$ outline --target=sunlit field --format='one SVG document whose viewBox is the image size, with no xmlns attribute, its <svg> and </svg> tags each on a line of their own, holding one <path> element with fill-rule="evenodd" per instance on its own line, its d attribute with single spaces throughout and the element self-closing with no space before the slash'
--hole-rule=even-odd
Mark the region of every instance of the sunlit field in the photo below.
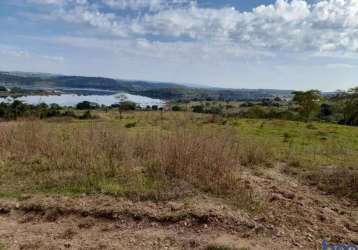
<svg viewBox="0 0 358 250">
<path fill-rule="evenodd" d="M 279 120 L 270 120 L 227 118 L 219 116 L 180 112 L 129 112 L 122 114 L 115 110 L 94 112 L 95 119 L 85 121 L 66 118 L 57 118 L 45 120 L 21 120 L 1 123 L 0 137 L 1 155 L 1 196 L 18 196 L 22 193 L 48 193 L 73 195 L 85 193 L 90 194 L 105 194 L 128 197 L 136 199 L 172 199 L 192 194 L 196 192 L 204 192 L 214 196 L 226 197 L 230 201 L 244 199 L 248 202 L 254 203 L 248 190 L 243 191 L 240 176 L 245 169 L 255 169 L 256 173 L 263 169 L 284 165 L 283 172 L 297 177 L 304 182 L 310 182 L 330 191 L 356 199 L 357 190 L 358 128 L 322 123 L 308 123 Z M 339 176 L 341 181 L 335 184 L 330 180 Z M 244 204 L 249 207 L 253 204 Z"/>
</svg>

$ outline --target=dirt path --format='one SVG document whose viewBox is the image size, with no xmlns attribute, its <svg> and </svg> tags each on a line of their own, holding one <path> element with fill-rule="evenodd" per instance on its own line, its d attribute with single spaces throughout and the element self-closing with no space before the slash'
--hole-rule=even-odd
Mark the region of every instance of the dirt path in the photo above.
<svg viewBox="0 0 358 250">
<path fill-rule="evenodd" d="M 312 187 L 300 185 L 295 179 L 283 175 L 278 168 L 265 170 L 259 177 L 248 173 L 245 177 L 246 183 L 267 202 L 263 215 L 253 215 L 222 204 L 222 200 L 201 196 L 181 201 L 161 203 L 145 202 L 135 202 L 103 196 L 87 196 L 75 198 L 34 196 L 20 202 L 12 200 L 0 200 L 0 242 L 8 249 L 205 249 L 211 243 L 221 244 L 241 249 L 319 249 L 322 239 L 338 242 L 358 242 L 358 212 L 356 204 L 321 193 Z"/>
</svg>

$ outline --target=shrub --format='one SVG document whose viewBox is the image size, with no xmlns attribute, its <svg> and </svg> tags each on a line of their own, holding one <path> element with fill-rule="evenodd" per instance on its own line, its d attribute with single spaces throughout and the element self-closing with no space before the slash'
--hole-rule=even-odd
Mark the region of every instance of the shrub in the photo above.
<svg viewBox="0 0 358 250">
<path fill-rule="evenodd" d="M 7 92 L 8 90 L 6 87 L 2 86 L 0 86 L 0 91 L 3 92 Z"/>
<path fill-rule="evenodd" d="M 136 127 L 137 123 L 135 122 L 132 122 L 128 123 L 124 126 L 127 128 L 131 128 Z"/>
<path fill-rule="evenodd" d="M 312 170 L 305 174 L 304 175 L 305 179 L 309 181 L 312 184 L 318 185 L 318 187 L 322 190 L 340 197 L 346 197 L 358 201 L 358 169 L 353 169 L 341 167 L 340 168 L 334 167 L 329 168 L 325 167 L 316 169 Z"/>
<path fill-rule="evenodd" d="M 82 110 L 86 110 L 99 108 L 99 105 L 96 103 L 91 102 L 87 101 L 83 101 L 83 102 L 78 103 L 76 106 L 77 109 Z"/>
<path fill-rule="evenodd" d="M 197 105 L 192 107 L 192 111 L 196 113 L 204 113 L 204 106 L 202 105 Z"/>
<path fill-rule="evenodd" d="M 172 112 L 173 111 L 177 112 L 182 110 L 183 109 L 179 106 L 173 106 L 172 108 Z"/>
<path fill-rule="evenodd" d="M 118 106 L 119 110 L 124 111 L 132 111 L 137 109 L 137 104 L 133 102 L 129 101 L 124 101 L 120 102 Z"/>
</svg>

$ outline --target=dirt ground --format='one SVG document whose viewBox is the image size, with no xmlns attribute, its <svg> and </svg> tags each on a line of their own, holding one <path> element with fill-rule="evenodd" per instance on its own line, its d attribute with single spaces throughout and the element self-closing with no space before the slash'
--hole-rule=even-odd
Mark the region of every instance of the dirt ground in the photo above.
<svg viewBox="0 0 358 250">
<path fill-rule="evenodd" d="M 21 201 L 6 199 L 0 199 L 0 242 L 4 249 L 154 249 L 206 249 L 209 244 L 222 245 L 236 249 L 321 249 L 322 239 L 332 242 L 358 243 L 358 206 L 351 201 L 325 194 L 313 187 L 300 184 L 295 179 L 282 174 L 279 168 L 271 168 L 258 175 L 248 174 L 243 177 L 248 187 L 252 188 L 265 202 L 264 210 L 258 215 L 248 213 L 225 204 L 222 200 L 203 195 L 176 201 L 155 203 L 148 201 L 137 202 L 105 196 L 60 197 L 30 196 Z"/>
</svg>

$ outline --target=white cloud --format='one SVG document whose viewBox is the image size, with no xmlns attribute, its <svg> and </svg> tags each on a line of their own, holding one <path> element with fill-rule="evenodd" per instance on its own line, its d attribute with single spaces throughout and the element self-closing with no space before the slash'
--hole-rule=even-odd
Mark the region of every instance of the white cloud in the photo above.
<svg viewBox="0 0 358 250">
<path fill-rule="evenodd" d="M 27 0 L 28 2 L 33 3 L 45 5 L 59 5 L 74 4 L 78 4 L 83 5 L 88 3 L 87 0 Z"/>
<path fill-rule="evenodd" d="M 175 6 L 177 7 L 191 2 L 196 3 L 192 0 L 102 0 L 102 3 L 108 6 L 113 8 L 124 9 L 130 9 L 134 10 L 143 9 L 147 9 L 151 11 L 157 11 L 162 9 L 171 7 Z"/>
<path fill-rule="evenodd" d="M 358 0 L 328 0 L 320 1 L 315 4 L 309 4 L 303 0 L 279 0 L 274 4 L 260 6 L 249 12 L 241 12 L 232 8 L 201 8 L 192 1 L 186 0 L 102 0 L 102 3 L 112 8 L 110 12 L 105 12 L 99 8 L 99 4 L 92 4 L 85 0 L 31 0 L 36 2 L 49 3 L 59 3 L 63 5 L 57 13 L 63 19 L 70 22 L 86 24 L 113 35 L 122 37 L 145 38 L 149 35 L 157 37 L 159 41 L 164 37 L 170 37 L 176 39 L 183 39 L 188 38 L 210 42 L 220 40 L 237 45 L 241 47 L 261 49 L 297 51 L 358 51 Z M 155 10 L 155 12 L 141 12 L 133 16 L 128 16 L 116 13 L 115 8 L 130 9 L 147 8 Z"/>
<path fill-rule="evenodd" d="M 234 45 L 229 45 L 224 43 L 207 44 L 203 44 L 200 42 L 185 42 L 179 41 L 170 43 L 155 41 L 157 42 L 150 41 L 146 39 L 137 39 L 129 40 L 125 39 L 119 40 L 91 38 L 89 37 L 63 36 L 56 36 L 58 37 L 44 38 L 36 38 L 36 40 L 48 43 L 87 50 L 95 51 L 123 57 L 124 55 L 128 58 L 136 57 L 137 58 L 155 58 L 160 60 L 184 62 L 189 63 L 193 61 L 202 60 L 202 62 L 215 60 L 218 61 L 233 61 L 237 59 L 256 61 L 265 60 L 274 58 L 273 54 L 266 51 L 242 49 Z"/>
<path fill-rule="evenodd" d="M 20 49 L 8 48 L 0 48 L 0 54 L 14 57 L 23 58 L 29 57 L 30 54 L 26 51 Z"/>
<path fill-rule="evenodd" d="M 57 5 L 61 5 L 65 3 L 65 0 L 27 0 L 31 3 L 42 4 Z"/>
<path fill-rule="evenodd" d="M 26 50 L 21 49 L 3 44 L 0 44 L 0 54 L 1 54 L 5 57 L 9 58 L 26 59 L 31 59 L 35 58 L 43 61 L 62 62 L 65 60 L 64 57 L 60 56 L 45 55 L 43 54 L 32 53 Z"/>
<path fill-rule="evenodd" d="M 354 69 L 358 67 L 358 65 L 357 64 L 353 64 L 339 63 L 335 63 L 331 64 L 327 64 L 327 68 L 332 69 Z"/>
</svg>

